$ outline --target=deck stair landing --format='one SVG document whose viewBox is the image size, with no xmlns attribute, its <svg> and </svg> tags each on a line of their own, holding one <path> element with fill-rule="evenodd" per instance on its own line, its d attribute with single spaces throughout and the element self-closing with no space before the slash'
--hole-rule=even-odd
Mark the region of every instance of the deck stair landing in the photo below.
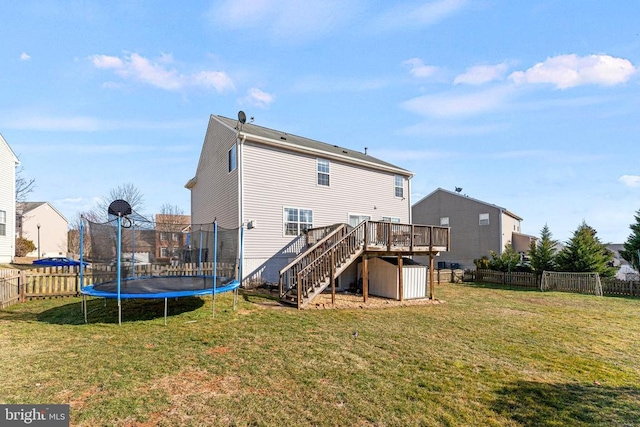
<svg viewBox="0 0 640 427">
<path fill-rule="evenodd" d="M 309 243 L 315 242 L 312 246 L 280 271 L 279 289 L 281 301 L 302 308 L 331 285 L 333 280 L 341 274 L 356 260 L 365 254 L 385 255 L 398 254 L 405 254 L 409 255 L 435 253 L 449 249 L 449 227 L 441 227 L 373 221 L 364 221 L 354 228 L 345 224 L 338 224 L 320 229 L 315 229 L 307 235 Z"/>
</svg>

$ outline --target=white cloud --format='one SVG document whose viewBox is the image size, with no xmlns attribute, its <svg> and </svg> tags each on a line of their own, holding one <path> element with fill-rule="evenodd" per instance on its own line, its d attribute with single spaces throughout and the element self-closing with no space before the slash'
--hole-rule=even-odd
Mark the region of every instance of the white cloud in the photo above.
<svg viewBox="0 0 640 427">
<path fill-rule="evenodd" d="M 502 123 L 491 123 L 476 125 L 471 124 L 449 123 L 435 123 L 422 122 L 399 130 L 399 133 L 403 135 L 425 137 L 448 137 L 473 136 L 493 134 L 505 131 L 509 126 Z"/>
<path fill-rule="evenodd" d="M 636 175 L 622 175 L 619 179 L 620 182 L 629 187 L 636 188 L 640 188 L 640 176 Z"/>
<path fill-rule="evenodd" d="M 620 84 L 629 80 L 637 71 L 633 64 L 627 59 L 613 57 L 608 55 L 592 55 L 581 57 L 574 54 L 569 54 L 549 58 L 543 62 L 537 64 L 525 71 L 516 71 L 509 76 L 512 81 L 518 84 L 545 83 L 553 84 L 560 89 L 565 89 L 577 86 L 592 84 L 610 86 Z"/>
<path fill-rule="evenodd" d="M 50 131 L 92 132 L 110 130 L 153 130 L 164 129 L 168 130 L 189 128 L 200 126 L 201 120 L 143 121 L 145 120 L 115 120 L 103 119 L 87 116 L 55 116 L 22 110 L 18 111 L 5 111 L 0 114 L 0 128 L 25 130 Z"/>
<path fill-rule="evenodd" d="M 94 55 L 90 57 L 95 68 L 111 70 L 124 79 L 129 79 L 170 91 L 177 91 L 193 87 L 212 89 L 221 92 L 235 89 L 233 82 L 227 74 L 221 71 L 203 71 L 186 75 L 178 72 L 175 68 L 168 68 L 173 62 L 173 57 L 169 54 L 164 54 L 155 62 L 135 53 L 122 58 L 105 55 Z"/>
<path fill-rule="evenodd" d="M 339 0 L 308 0 L 303 2 L 296 0 L 223 0 L 214 2 L 210 11 L 211 20 L 217 25 L 240 30 L 259 29 L 259 34 L 291 43 L 297 43 L 330 33 L 336 28 L 346 23 L 355 13 L 359 8 L 358 2 L 346 2 Z"/>
<path fill-rule="evenodd" d="M 243 100 L 243 102 L 253 106 L 264 108 L 272 104 L 275 100 L 275 96 L 261 90 L 257 88 L 250 88 L 247 95 Z"/>
<path fill-rule="evenodd" d="M 479 85 L 491 82 L 504 80 L 505 75 L 509 67 L 507 63 L 499 63 L 501 64 L 489 65 L 480 65 L 471 67 L 464 73 L 457 76 L 454 80 L 454 84 L 460 84 Z"/>
<path fill-rule="evenodd" d="M 417 78 L 425 78 L 433 76 L 439 72 L 439 67 L 435 66 L 425 65 L 421 59 L 417 58 L 412 58 L 402 62 L 402 64 L 407 66 L 410 68 L 409 71 L 411 75 Z"/>
<path fill-rule="evenodd" d="M 20 56 L 20 60 L 23 61 L 29 60 L 31 58 L 30 55 L 25 52 L 23 52 Z"/>
<path fill-rule="evenodd" d="M 401 106 L 409 111 L 424 117 L 438 117 L 440 118 L 477 115 L 502 108 L 509 100 L 513 88 L 506 86 L 502 86 L 487 90 L 461 94 L 457 93 L 444 93 L 432 95 L 425 95 L 411 99 L 402 103 Z"/>
<path fill-rule="evenodd" d="M 435 24 L 445 19 L 461 10 L 468 4 L 468 0 L 439 0 L 421 4 L 402 4 L 394 7 L 381 16 L 380 25 L 389 28 L 405 28 L 408 26 L 427 26 Z"/>
</svg>

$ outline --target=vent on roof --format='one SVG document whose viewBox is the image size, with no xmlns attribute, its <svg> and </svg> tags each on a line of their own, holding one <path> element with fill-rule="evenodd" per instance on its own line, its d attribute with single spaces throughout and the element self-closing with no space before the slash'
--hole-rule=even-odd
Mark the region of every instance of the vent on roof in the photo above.
<svg viewBox="0 0 640 427">
<path fill-rule="evenodd" d="M 284 136 L 281 136 L 280 139 L 284 140 L 288 139 Z"/>
<path fill-rule="evenodd" d="M 342 150 L 343 153 L 347 154 L 348 152 L 346 150 Z"/>
</svg>

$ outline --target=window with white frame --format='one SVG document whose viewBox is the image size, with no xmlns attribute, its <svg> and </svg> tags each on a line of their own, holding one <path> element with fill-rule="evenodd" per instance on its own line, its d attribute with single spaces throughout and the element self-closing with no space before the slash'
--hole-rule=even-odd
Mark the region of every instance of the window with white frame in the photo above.
<svg viewBox="0 0 640 427">
<path fill-rule="evenodd" d="M 403 198 L 404 196 L 404 180 L 402 176 L 396 174 L 395 179 L 395 197 Z"/>
<path fill-rule="evenodd" d="M 441 217 L 440 220 L 440 226 L 447 227 L 449 226 L 449 217 Z"/>
<path fill-rule="evenodd" d="M 165 232 L 161 232 L 160 235 L 160 240 L 163 241 L 167 241 L 167 233 Z"/>
<path fill-rule="evenodd" d="M 284 229 L 284 235 L 296 236 L 301 234 L 306 230 L 312 228 L 313 224 L 313 211 L 309 209 L 296 208 L 290 207 L 285 207 L 283 211 Z"/>
<path fill-rule="evenodd" d="M 178 240 L 178 233 L 172 233 L 171 236 L 172 241 L 177 242 Z"/>
<path fill-rule="evenodd" d="M 400 218 L 394 217 L 384 217 L 383 215 L 382 220 L 383 222 L 400 223 Z"/>
<path fill-rule="evenodd" d="M 0 210 L 0 236 L 6 236 L 6 211 L 4 211 Z"/>
<path fill-rule="evenodd" d="M 237 165 L 237 146 L 238 145 L 234 144 L 228 153 L 228 171 L 231 172 L 236 169 Z"/>
<path fill-rule="evenodd" d="M 482 213 L 480 214 L 479 215 L 479 225 L 481 226 L 485 225 L 489 225 L 490 223 L 489 217 L 489 213 Z"/>
<path fill-rule="evenodd" d="M 317 184 L 323 186 L 330 186 L 330 161 L 322 159 L 317 159 Z"/>
<path fill-rule="evenodd" d="M 161 247 L 160 250 L 160 256 L 164 258 L 168 257 L 168 248 L 166 247 Z"/>
</svg>

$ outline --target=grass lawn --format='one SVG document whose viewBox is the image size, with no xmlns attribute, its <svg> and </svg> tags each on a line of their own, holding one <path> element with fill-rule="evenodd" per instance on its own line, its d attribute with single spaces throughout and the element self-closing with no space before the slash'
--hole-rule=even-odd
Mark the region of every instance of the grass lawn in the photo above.
<svg viewBox="0 0 640 427">
<path fill-rule="evenodd" d="M 216 318 L 211 320 L 211 300 L 194 298 L 169 302 L 168 326 L 163 325 L 164 301 L 123 301 L 123 326 L 118 326 L 116 301 L 91 300 L 89 324 L 83 324 L 79 299 L 60 299 L 31 302 L 0 310 L 0 403 L 70 403 L 72 425 L 91 426 L 265 425 L 269 426 L 306 425 L 385 426 L 640 426 L 640 301 L 631 299 L 499 289 L 477 285 L 441 285 L 436 293 L 443 304 L 364 310 L 304 310 L 267 308 L 265 296 L 241 295 L 236 313 L 232 309 L 231 295 L 220 295 L 216 300 Z"/>
</svg>

